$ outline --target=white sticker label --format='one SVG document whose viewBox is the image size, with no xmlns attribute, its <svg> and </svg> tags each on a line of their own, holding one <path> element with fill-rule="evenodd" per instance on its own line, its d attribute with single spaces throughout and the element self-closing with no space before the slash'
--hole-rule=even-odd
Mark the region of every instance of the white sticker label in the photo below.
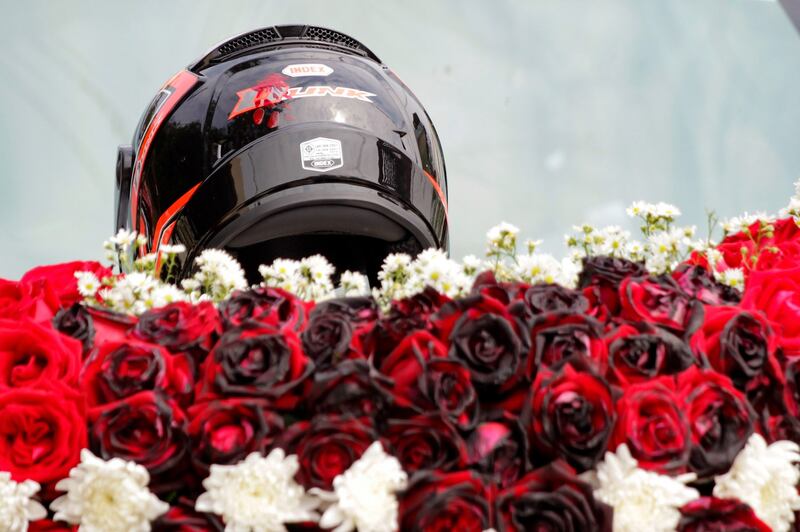
<svg viewBox="0 0 800 532">
<path fill-rule="evenodd" d="M 317 137 L 300 144 L 301 158 L 302 167 L 307 170 L 321 172 L 325 172 L 342 167 L 343 163 L 343 156 L 341 143 L 340 140 L 321 137 Z"/>
<path fill-rule="evenodd" d="M 282 71 L 283 74 L 292 77 L 319 76 L 327 76 L 333 72 L 332 68 L 323 64 L 292 64 L 285 67 Z"/>
</svg>

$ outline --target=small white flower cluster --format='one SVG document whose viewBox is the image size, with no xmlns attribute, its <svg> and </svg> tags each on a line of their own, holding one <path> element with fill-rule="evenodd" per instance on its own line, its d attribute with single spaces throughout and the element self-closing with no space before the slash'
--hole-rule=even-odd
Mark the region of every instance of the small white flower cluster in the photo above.
<svg viewBox="0 0 800 532">
<path fill-rule="evenodd" d="M 796 223 L 800 224 L 800 179 L 794 183 L 795 193 L 790 199 L 789 205 L 779 211 L 779 217 L 793 217 Z"/>
<path fill-rule="evenodd" d="M 176 301 L 181 301 L 189 299 L 185 293 L 174 285 L 162 282 L 150 273 L 144 272 L 135 272 L 122 276 L 110 276 L 100 280 L 91 272 L 76 272 L 75 276 L 78 280 L 78 288 L 86 303 L 93 306 L 104 308 L 120 313 L 138 315 L 152 308 L 160 307 Z"/>
<path fill-rule="evenodd" d="M 327 259 L 320 255 L 314 255 L 301 260 L 277 259 L 270 265 L 259 265 L 259 272 L 263 278 L 262 286 L 281 288 L 293 293 L 302 299 L 310 301 L 317 301 L 333 297 L 334 287 L 332 280 L 335 270 L 333 266 Z M 368 284 L 365 276 L 347 271 L 342 274 L 348 285 L 346 289 L 352 292 L 366 287 L 361 285 Z"/>
<path fill-rule="evenodd" d="M 457 297 L 465 295 L 471 287 L 476 273 L 479 273 L 480 268 L 473 256 L 463 265 L 448 258 L 444 251 L 433 248 L 429 248 L 420 253 L 414 260 L 406 253 L 391 254 L 387 256 L 378 275 L 380 287 L 373 290 L 374 297 L 383 304 L 388 304 L 391 300 L 409 297 L 422 291 L 429 286 L 450 297 Z"/>
<path fill-rule="evenodd" d="M 307 492 L 293 479 L 299 467 L 297 455 L 286 456 L 282 449 L 274 449 L 266 457 L 254 452 L 243 461 L 231 466 L 212 465 L 209 476 L 203 481 L 205 492 L 197 498 L 195 509 L 220 515 L 228 530 L 243 532 L 285 532 L 285 524 L 305 522 L 318 522 L 323 529 L 335 528 L 333 532 L 349 532 L 355 530 L 378 532 L 392 532 L 398 530 L 398 505 L 396 493 L 406 487 L 407 477 L 397 459 L 385 453 L 379 442 L 374 442 L 348 470 L 333 480 L 334 492 L 314 489 Z M 321 518 L 317 510 L 323 511 Z"/>
<path fill-rule="evenodd" d="M 248 287 L 244 271 L 239 263 L 225 251 L 214 249 L 206 249 L 201 252 L 199 256 L 195 258 L 195 263 L 198 267 L 198 271 L 192 277 L 183 280 L 181 284 L 192 300 L 197 301 L 207 299 L 216 302 L 220 302 L 230 296 L 233 291 L 246 289 Z"/>
<path fill-rule="evenodd" d="M 764 212 L 759 212 L 752 214 L 746 212 L 739 216 L 729 218 L 720 222 L 720 227 L 722 228 L 724 237 L 730 234 L 737 233 L 743 231 L 749 231 L 750 226 L 756 222 L 759 221 L 770 223 L 775 221 L 773 217 Z"/>
<path fill-rule="evenodd" d="M 25 532 L 28 528 L 28 522 L 46 518 L 47 510 L 38 502 L 32 498 L 40 489 L 39 483 L 31 480 L 26 480 L 22 482 L 16 482 L 11 479 L 11 474 L 7 472 L 0 472 L 0 530 L 11 532 Z"/>
</svg>

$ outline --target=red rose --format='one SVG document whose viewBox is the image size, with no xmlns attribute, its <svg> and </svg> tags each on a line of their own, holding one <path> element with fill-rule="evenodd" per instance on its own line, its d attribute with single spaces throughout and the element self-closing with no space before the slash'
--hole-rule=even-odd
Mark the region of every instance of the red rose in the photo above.
<svg viewBox="0 0 800 532">
<path fill-rule="evenodd" d="M 48 386 L 54 382 L 59 382 L 71 387 L 77 386 L 81 363 L 81 344 L 75 340 L 27 319 L 22 321 L 0 320 L 0 387 L 27 387 Z"/>
<path fill-rule="evenodd" d="M 194 384 L 192 363 L 187 357 L 172 355 L 164 347 L 131 339 L 126 342 L 107 342 L 95 349 L 86 363 L 81 376 L 81 388 L 85 391 L 89 405 L 94 406 L 113 402 L 132 396 L 141 391 L 163 391 L 181 403 L 191 399 Z"/>
<path fill-rule="evenodd" d="M 236 464 L 252 452 L 264 453 L 271 448 L 275 439 L 284 429 L 283 419 L 269 409 L 268 402 L 260 399 L 240 398 L 225 399 L 210 401 L 194 405 L 188 409 L 189 424 L 188 429 L 192 450 L 191 459 L 200 477 L 204 478 L 208 475 L 210 464 Z"/>
<path fill-rule="evenodd" d="M 85 307 L 90 317 L 94 331 L 94 346 L 99 346 L 106 342 L 119 342 L 127 339 L 130 331 L 134 328 L 138 321 L 136 317 L 91 307 Z"/>
<path fill-rule="evenodd" d="M 601 338 L 602 326 L 598 321 L 586 315 L 563 312 L 553 312 L 539 315 L 532 321 L 530 329 L 530 350 L 527 357 L 526 375 L 531 381 L 542 368 L 551 367 L 573 356 L 585 356 L 601 362 L 605 357 L 605 345 Z"/>
<path fill-rule="evenodd" d="M 676 374 L 696 363 L 695 356 L 687 343 L 668 331 L 645 323 L 621 324 L 606 336 L 607 354 L 604 364 L 607 368 L 607 376 L 613 383 L 624 387 L 630 384 L 646 381 L 659 376 Z"/>
<path fill-rule="evenodd" d="M 31 388 L 16 388 L 0 390 L 0 471 L 9 471 L 15 481 L 30 479 L 45 485 L 43 496 L 48 499 L 56 496 L 53 487 L 55 482 L 68 476 L 70 469 L 80 461 L 80 450 L 87 447 L 86 414 L 83 399 L 78 393 L 71 389 L 54 382 L 49 387 Z"/>
<path fill-rule="evenodd" d="M 413 478 L 408 488 L 400 497 L 399 522 L 399 530 L 426 532 L 481 532 L 492 527 L 492 515 L 494 501 L 489 488 L 484 484 L 481 475 L 471 471 L 461 471 L 447 474 L 437 472 L 423 473 Z"/>
<path fill-rule="evenodd" d="M 632 455 L 639 463 L 641 467 L 664 473 L 684 472 L 688 461 L 692 442 L 689 424 L 673 380 L 667 377 L 660 377 L 650 381 L 632 385 L 624 390 L 623 396 L 617 403 L 617 424 L 607 447 L 613 451 L 622 443 L 626 443 Z"/>
<path fill-rule="evenodd" d="M 87 356 L 94 343 L 95 332 L 93 321 L 91 315 L 85 306 L 78 303 L 76 303 L 69 307 L 60 309 L 52 321 L 52 327 L 63 334 L 81 342 L 84 357 Z"/>
<path fill-rule="evenodd" d="M 506 319 L 512 319 L 505 304 L 493 297 L 481 294 L 475 294 L 446 303 L 434 314 L 430 316 L 429 320 L 433 330 L 440 339 L 445 342 L 449 341 L 454 327 L 465 315 L 470 319 L 474 320 L 486 314 L 499 316 Z"/>
<path fill-rule="evenodd" d="M 592 309 L 591 314 L 599 316 L 616 316 L 620 310 L 620 296 L 619 287 L 622 281 L 630 276 L 638 277 L 646 274 L 646 270 L 642 264 L 619 258 L 604 256 L 591 256 L 583 259 L 583 267 L 578 280 L 578 288 L 582 290 L 590 302 Z"/>
<path fill-rule="evenodd" d="M 800 266 L 789 269 L 752 272 L 748 279 L 744 297 L 741 304 L 742 309 L 761 311 L 771 323 L 776 326 L 777 340 L 788 358 L 800 356 Z"/>
<path fill-rule="evenodd" d="M 39 280 L 31 282 L 17 282 L 0 279 L 0 319 L 5 318 L 17 319 L 28 318 L 40 323 L 49 322 L 60 308 L 60 301 L 50 285 L 46 280 Z"/>
<path fill-rule="evenodd" d="M 437 414 L 419 415 L 405 419 L 389 419 L 382 434 L 389 442 L 388 452 L 398 458 L 405 471 L 410 475 L 418 471 L 430 470 L 447 471 L 463 469 L 467 462 L 467 450 L 466 443 L 452 425 Z"/>
<path fill-rule="evenodd" d="M 626 278 L 620 285 L 619 290 L 621 309 L 620 316 L 635 323 L 642 321 L 664 327 L 679 335 L 691 335 L 702 322 L 703 316 L 703 306 L 699 301 L 691 299 L 678 285 L 673 278 L 662 274 L 662 276 L 632 277 Z"/>
<path fill-rule="evenodd" d="M 704 323 L 692 340 L 692 345 L 696 352 L 703 354 L 712 368 L 730 378 L 739 390 L 749 392 L 761 388 L 769 387 L 781 372 L 776 356 L 776 347 L 779 340 L 774 334 L 768 322 L 761 313 L 744 311 L 737 307 L 719 306 L 707 306 Z"/>
<path fill-rule="evenodd" d="M 382 411 L 391 401 L 390 389 L 392 385 L 392 381 L 374 370 L 366 360 L 358 359 L 354 360 L 345 360 L 325 371 L 316 371 L 311 385 L 304 402 L 307 410 L 315 414 L 320 413 L 360 416 L 374 416 Z"/>
<path fill-rule="evenodd" d="M 557 460 L 548 465 L 533 471 L 513 485 L 500 492 L 497 497 L 497 531 L 502 532 L 522 532 L 544 530 L 555 530 L 569 532 L 611 532 L 613 511 L 609 506 L 595 499 L 590 485 L 576 477 L 574 471 L 566 463 Z"/>
<path fill-rule="evenodd" d="M 530 469 L 530 463 L 528 459 L 529 446 L 525 432 L 516 417 L 509 415 L 494 420 L 480 423 L 471 434 L 467 442 L 468 457 L 470 468 L 483 473 L 494 480 L 499 486 L 506 486 L 511 484 L 521 477 L 524 472 Z"/>
<path fill-rule="evenodd" d="M 219 316 L 215 306 L 211 302 L 206 301 L 195 304 L 184 302 L 176 302 L 160 308 L 149 310 L 141 315 L 133 331 L 133 335 L 137 338 L 164 346 L 174 353 L 185 353 L 191 356 L 198 364 L 202 362 L 214 344 L 220 330 Z"/>
<path fill-rule="evenodd" d="M 589 306 L 589 301 L 582 292 L 570 289 L 557 284 L 537 284 L 526 289 L 519 300 L 512 302 L 510 309 L 511 313 L 529 324 L 535 316 L 552 312 L 557 312 L 578 314 L 586 312 Z"/>
<path fill-rule="evenodd" d="M 298 336 L 291 330 L 281 330 L 267 326 L 253 325 L 226 332 L 216 345 L 203 364 L 196 400 L 205 400 L 221 397 L 244 396 L 268 398 L 275 409 L 292 410 L 300 401 L 306 390 L 302 389 L 315 366 L 303 353 Z"/>
<path fill-rule="evenodd" d="M 176 403 L 159 392 L 144 391 L 119 401 L 93 408 L 89 411 L 90 425 L 89 429 L 91 448 L 96 455 L 106 460 L 116 457 L 135 462 L 147 468 L 151 476 L 150 489 L 157 493 L 165 493 L 186 484 L 182 475 L 189 447 L 186 434 L 186 416 Z"/>
<path fill-rule="evenodd" d="M 698 265 L 682 264 L 672 272 L 672 277 L 686 294 L 699 300 L 705 304 L 710 305 L 738 304 L 741 299 L 741 293 L 736 289 L 718 282 L 706 267 Z"/>
<path fill-rule="evenodd" d="M 78 290 L 77 279 L 74 274 L 80 271 L 86 271 L 94 273 L 99 279 L 112 275 L 112 270 L 95 261 L 76 261 L 71 262 L 35 267 L 23 275 L 20 281 L 24 283 L 46 280 L 53 289 L 60 302 L 60 307 L 67 307 L 83 299 Z"/>
<path fill-rule="evenodd" d="M 540 454 L 552 458 L 563 458 L 580 472 L 590 469 L 599 461 L 604 453 L 616 419 L 613 393 L 607 382 L 597 372 L 588 359 L 577 357 L 568 360 L 555 370 L 544 369 L 539 372 L 532 388 L 530 422 L 528 426 L 529 437 Z"/>
<path fill-rule="evenodd" d="M 78 525 L 68 525 L 62 522 L 56 522 L 49 519 L 41 519 L 29 523 L 28 528 L 28 532 L 73 532 L 78 530 Z"/>
<path fill-rule="evenodd" d="M 677 382 L 680 396 L 685 399 L 685 410 L 691 430 L 692 446 L 690 457 L 690 468 L 701 478 L 724 473 L 729 469 L 735 457 L 744 446 L 754 429 L 755 415 L 745 396 L 734 387 L 728 378 L 711 370 L 702 370 L 692 367 L 678 376 Z"/>
<path fill-rule="evenodd" d="M 388 312 L 376 322 L 372 332 L 369 336 L 369 347 L 364 348 L 366 352 L 374 353 L 381 358 L 390 352 L 406 337 L 413 332 L 419 330 L 428 330 L 432 328 L 429 318 L 452 300 L 429 286 L 425 290 L 409 298 L 393 301 Z"/>
<path fill-rule="evenodd" d="M 281 328 L 289 328 L 299 331 L 305 327 L 307 310 L 304 302 L 288 292 L 279 288 L 265 287 L 257 287 L 249 290 L 236 291 L 227 299 L 219 304 L 219 312 L 224 330 L 239 327 L 246 323 L 254 322 L 264 325 L 269 325 Z"/>
<path fill-rule="evenodd" d="M 720 499 L 713 497 L 702 497 L 686 504 L 680 509 L 682 516 L 677 528 L 678 532 L 722 532 L 731 531 L 768 532 L 773 530 L 758 518 L 751 507 L 736 499 Z"/>
<path fill-rule="evenodd" d="M 316 487 L 331 491 L 334 478 L 347 470 L 364 452 L 378 438 L 370 418 L 353 418 L 330 415 L 317 415 L 309 421 L 296 422 L 281 437 L 276 446 L 285 449 L 288 454 L 297 454 L 300 467 L 296 479 L 306 488 Z"/>
<path fill-rule="evenodd" d="M 462 362 L 446 358 L 447 347 L 428 332 L 416 331 L 407 336 L 384 360 L 375 360 L 378 370 L 393 380 L 391 390 L 395 405 L 403 409 L 410 409 L 418 413 L 438 412 L 444 417 L 463 429 L 472 428 L 476 422 L 478 415 L 478 406 L 477 393 L 472 384 L 469 371 Z"/>
</svg>

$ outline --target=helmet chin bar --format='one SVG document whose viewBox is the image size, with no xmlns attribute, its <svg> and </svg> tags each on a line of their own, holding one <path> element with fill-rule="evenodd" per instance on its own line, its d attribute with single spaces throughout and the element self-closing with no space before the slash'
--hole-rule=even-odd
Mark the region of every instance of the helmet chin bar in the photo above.
<svg viewBox="0 0 800 532">
<path fill-rule="evenodd" d="M 115 196 L 115 232 L 122 228 L 126 228 L 130 229 L 130 191 L 132 175 L 133 151 L 130 145 L 119 146 L 116 167 Z"/>
</svg>

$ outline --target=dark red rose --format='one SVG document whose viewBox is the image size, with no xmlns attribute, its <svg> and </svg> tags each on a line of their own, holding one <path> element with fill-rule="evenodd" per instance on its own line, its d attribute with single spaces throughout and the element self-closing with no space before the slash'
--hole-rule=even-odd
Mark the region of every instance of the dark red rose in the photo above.
<svg viewBox="0 0 800 532">
<path fill-rule="evenodd" d="M 224 526 L 217 517 L 211 514 L 201 513 L 194 510 L 194 500 L 184 497 L 173 503 L 168 512 L 157 519 L 153 524 L 153 532 L 224 532 Z"/>
<path fill-rule="evenodd" d="M 391 403 L 391 396 L 388 390 L 392 387 L 392 381 L 378 372 L 364 359 L 344 361 L 325 371 L 316 371 L 305 401 L 307 410 L 314 413 L 324 413 L 357 416 L 375 416 Z"/>
<path fill-rule="evenodd" d="M 787 413 L 796 418 L 800 419 L 800 357 L 796 357 L 789 360 L 785 364 L 785 369 L 784 373 L 785 379 L 785 385 L 783 389 L 783 404 Z"/>
<path fill-rule="evenodd" d="M 50 321 L 61 306 L 58 297 L 47 280 L 38 280 L 30 282 L 16 282 L 0 278 L 0 319 L 14 319 L 29 318 L 34 321 L 41 323 Z"/>
<path fill-rule="evenodd" d="M 369 336 L 369 346 L 364 350 L 370 353 L 375 353 L 379 356 L 384 356 L 394 349 L 406 336 L 417 330 L 430 330 L 429 317 L 439 311 L 442 306 L 451 301 L 448 297 L 429 287 L 409 298 L 393 301 L 387 314 L 377 321 L 372 332 Z"/>
<path fill-rule="evenodd" d="M 609 380 L 613 383 L 624 387 L 630 384 L 646 381 L 659 376 L 676 374 L 697 363 L 695 356 L 687 343 L 666 330 L 644 323 L 626 323 L 619 326 L 604 337 L 607 347 L 607 356 L 605 363 Z"/>
<path fill-rule="evenodd" d="M 713 497 L 701 497 L 684 505 L 680 510 L 682 515 L 677 528 L 678 532 L 727 532 L 734 531 L 747 532 L 769 532 L 773 530 L 758 518 L 751 507 L 736 499 L 720 499 Z"/>
<path fill-rule="evenodd" d="M 164 348 L 158 345 L 131 339 L 125 342 L 106 342 L 94 350 L 84 366 L 80 381 L 90 407 L 114 402 L 134 395 L 142 391 L 163 391 L 183 405 L 191 399 L 194 383 L 192 362 L 187 356 L 173 355 Z"/>
<path fill-rule="evenodd" d="M 553 366 L 573 356 L 584 356 L 600 361 L 605 358 L 605 345 L 601 338 L 602 327 L 598 321 L 586 315 L 561 312 L 553 312 L 537 316 L 532 321 L 530 331 L 530 349 L 527 359 L 526 376 L 533 381 L 539 369 Z"/>
<path fill-rule="evenodd" d="M 495 481 L 499 486 L 508 486 L 514 482 L 530 469 L 530 463 L 528 459 L 529 446 L 526 434 L 517 418 L 509 415 L 495 420 L 480 423 L 471 434 L 467 442 L 468 458 L 470 467 L 487 475 Z"/>
<path fill-rule="evenodd" d="M 251 322 L 283 328 L 289 328 L 299 331 L 305 327 L 306 319 L 306 304 L 285 290 L 271 287 L 258 287 L 246 290 L 235 291 L 228 299 L 220 303 L 218 307 L 220 317 L 224 330 L 239 327 L 246 323 Z"/>
<path fill-rule="evenodd" d="M 597 308 L 594 312 L 600 315 L 608 314 L 612 316 L 616 315 L 620 312 L 619 287 L 622 281 L 629 277 L 637 277 L 647 274 L 643 264 L 630 261 L 624 259 L 605 256 L 591 256 L 583 259 L 583 267 L 578 280 L 578 288 L 591 297 L 592 306 Z"/>
<path fill-rule="evenodd" d="M 94 343 L 95 332 L 92 317 L 88 310 L 82 304 L 76 303 L 69 307 L 60 309 L 52 321 L 52 327 L 58 331 L 81 342 L 84 356 L 88 355 L 89 352 Z"/>
<path fill-rule="evenodd" d="M 182 478 L 189 449 L 185 414 L 175 402 L 160 392 L 144 391 L 120 401 L 92 408 L 89 412 L 90 425 L 89 430 L 91 449 L 96 455 L 106 460 L 116 457 L 135 462 L 147 468 L 151 476 L 150 489 L 157 493 L 165 493 L 183 486 L 186 480 Z"/>
<path fill-rule="evenodd" d="M 83 299 L 78 290 L 77 279 L 74 274 L 81 271 L 87 271 L 93 273 L 100 279 L 112 275 L 112 270 L 95 261 L 76 261 L 36 267 L 25 273 L 20 280 L 23 283 L 32 283 L 38 281 L 47 281 L 60 301 L 60 307 L 68 307 Z"/>
<path fill-rule="evenodd" d="M 460 470 L 467 466 L 467 450 L 466 443 L 452 425 L 437 414 L 411 416 L 407 419 L 389 419 L 382 434 L 390 442 L 387 452 L 398 458 L 406 472 L 410 475 L 419 471 L 431 470 L 446 471 Z"/>
<path fill-rule="evenodd" d="M 488 312 L 477 306 L 466 309 L 455 323 L 449 336 L 450 344 L 449 357 L 463 362 L 470 371 L 472 380 L 476 387 L 495 393 L 500 393 L 512 389 L 516 384 L 519 377 L 523 351 L 523 344 L 515 327 L 514 320 L 503 307 L 496 312 Z"/>
<path fill-rule="evenodd" d="M 252 452 L 264 453 L 271 448 L 275 439 L 285 429 L 282 418 L 270 410 L 268 402 L 260 399 L 242 398 L 232 398 L 205 402 L 193 405 L 187 411 L 189 420 L 188 432 L 191 443 L 191 461 L 202 479 L 208 475 L 210 464 L 236 464 Z"/>
<path fill-rule="evenodd" d="M 522 298 L 531 285 L 527 283 L 519 282 L 498 282 L 493 271 L 488 270 L 481 273 L 476 277 L 471 290 L 471 294 L 478 294 L 492 298 L 506 305 Z"/>
<path fill-rule="evenodd" d="M 456 324 L 466 315 L 471 319 L 475 319 L 485 314 L 492 314 L 510 318 L 506 304 L 492 297 L 481 294 L 474 294 L 466 297 L 451 301 L 443 305 L 435 314 L 431 315 L 429 319 L 432 330 L 442 341 L 446 342 L 450 341 L 452 331 Z"/>
<path fill-rule="evenodd" d="M 164 346 L 174 353 L 185 353 L 191 356 L 198 364 L 203 361 L 214 344 L 221 328 L 219 317 L 216 307 L 211 302 L 205 301 L 195 304 L 184 302 L 176 302 L 160 308 L 149 310 L 141 315 L 132 334 L 137 338 Z"/>
<path fill-rule="evenodd" d="M 122 341 L 127 339 L 129 334 L 138 322 L 138 318 L 128 315 L 90 307 L 84 307 L 91 317 L 93 326 L 95 331 L 94 340 L 94 346 L 99 346 L 106 342 Z"/>
<path fill-rule="evenodd" d="M 582 357 L 567 359 L 562 365 L 551 370 L 546 368 L 539 372 L 532 388 L 530 421 L 528 425 L 529 438 L 537 450 L 536 455 L 543 455 L 550 458 L 563 458 L 580 472 L 590 469 L 600 460 L 606 449 L 616 418 L 613 393 L 608 384 L 596 370 L 590 360 Z"/>
<path fill-rule="evenodd" d="M 497 497 L 497 531 L 502 532 L 552 531 L 577 532 L 611 532 L 613 511 L 609 506 L 595 499 L 590 485 L 576 477 L 573 469 L 563 461 L 557 460 L 530 473 L 513 485 L 501 491 Z"/>
<path fill-rule="evenodd" d="M 492 527 L 491 515 L 494 502 L 490 489 L 486 486 L 478 473 L 466 470 L 447 474 L 436 472 L 424 473 L 415 477 L 400 498 L 399 521 L 399 530 L 426 532 L 481 532 Z"/>
<path fill-rule="evenodd" d="M 689 296 L 695 298 L 708 305 L 735 305 L 740 302 L 742 294 L 736 289 L 718 282 L 709 270 L 702 266 L 687 264 L 682 264 L 672 272 L 672 276 L 680 288 Z"/>
<path fill-rule="evenodd" d="M 768 321 L 775 326 L 776 339 L 785 354 L 789 358 L 800 356 L 800 266 L 795 268 L 752 272 L 748 277 L 745 294 L 741 304 L 742 309 L 761 311 Z M 753 315 L 759 314 L 752 311 Z"/>
<path fill-rule="evenodd" d="M 446 358 L 447 347 L 429 333 L 424 331 L 416 331 L 404 339 L 398 347 L 377 366 L 379 371 L 393 380 L 392 393 L 394 404 L 403 409 L 410 409 L 418 413 L 438 412 L 444 417 L 463 429 L 473 428 L 478 416 L 478 399 L 470 377 L 470 372 L 462 362 Z"/>
<path fill-rule="evenodd" d="M 619 288 L 621 310 L 620 314 L 624 319 L 634 322 L 645 322 L 661 326 L 679 335 L 688 337 L 699 327 L 703 319 L 703 305 L 699 301 L 691 299 L 678 285 L 672 278 L 666 275 L 658 276 L 629 277 L 622 281 Z"/>
<path fill-rule="evenodd" d="M 589 301 L 580 291 L 569 289 L 557 284 L 538 284 L 527 288 L 519 301 L 512 303 L 511 313 L 519 317 L 529 324 L 534 316 L 554 312 L 578 314 L 586 312 L 589 306 Z"/>
<path fill-rule="evenodd" d="M 308 325 L 301 335 L 304 351 L 314 362 L 316 366 L 327 367 L 334 366 L 345 359 L 362 358 L 361 348 L 354 344 L 354 326 L 347 313 L 335 312 L 319 312 L 316 307 L 311 313 Z"/>
<path fill-rule="evenodd" d="M 632 385 L 625 389 L 621 399 L 617 401 L 617 422 L 608 446 L 609 450 L 615 450 L 621 443 L 626 443 L 632 455 L 639 463 L 640 467 L 668 474 L 684 471 L 688 463 L 692 443 L 691 432 L 681 398 L 676 391 L 674 381 L 667 377 L 660 377 L 650 381 Z"/>
<path fill-rule="evenodd" d="M 81 343 L 52 329 L 36 323 L 27 319 L 20 321 L 0 319 L 0 387 L 27 387 L 48 386 L 55 381 L 71 387 L 77 387 L 81 364 Z"/>
<path fill-rule="evenodd" d="M 331 491 L 334 478 L 347 470 L 378 437 L 370 418 L 356 418 L 331 415 L 317 415 L 309 421 L 300 421 L 291 426 L 281 437 L 277 444 L 289 454 L 297 454 L 300 468 L 295 478 L 306 488 L 315 487 Z"/>
<path fill-rule="evenodd" d="M 291 410 L 297 405 L 303 394 L 302 388 L 315 366 L 303 353 L 298 336 L 292 330 L 282 330 L 266 326 L 249 326 L 245 328 L 226 332 L 203 364 L 197 395 L 198 401 L 221 397 L 248 396 L 269 399 L 273 407 L 283 410 Z"/>
<path fill-rule="evenodd" d="M 794 416 L 788 415 L 776 415 L 774 416 L 762 416 L 760 427 L 765 439 L 770 443 L 782 440 L 788 440 L 800 444 L 800 420 Z"/>
<path fill-rule="evenodd" d="M 750 392 L 759 388 L 769 387 L 781 372 L 776 356 L 776 349 L 779 339 L 774 335 L 771 327 L 761 313 L 745 311 L 737 307 L 719 306 L 707 306 L 704 323 L 692 340 L 692 345 L 695 351 L 704 355 L 712 368 L 730 378 L 739 390 Z"/>
<path fill-rule="evenodd" d="M 15 388 L 0 390 L 0 471 L 9 471 L 14 481 L 30 479 L 44 485 L 42 495 L 46 500 L 55 497 L 54 484 L 59 480 L 68 476 L 70 469 L 80 461 L 80 451 L 87 446 L 86 419 L 85 405 L 80 394 L 72 389 L 53 381 L 49 387 L 29 388 Z"/>
<path fill-rule="evenodd" d="M 729 469 L 735 457 L 744 446 L 755 428 L 755 415 L 745 396 L 733 387 L 730 379 L 711 370 L 702 370 L 692 367 L 678 376 L 679 395 L 684 398 L 686 415 L 691 429 L 692 443 L 690 458 L 690 468 L 701 478 L 724 473 Z"/>
</svg>

